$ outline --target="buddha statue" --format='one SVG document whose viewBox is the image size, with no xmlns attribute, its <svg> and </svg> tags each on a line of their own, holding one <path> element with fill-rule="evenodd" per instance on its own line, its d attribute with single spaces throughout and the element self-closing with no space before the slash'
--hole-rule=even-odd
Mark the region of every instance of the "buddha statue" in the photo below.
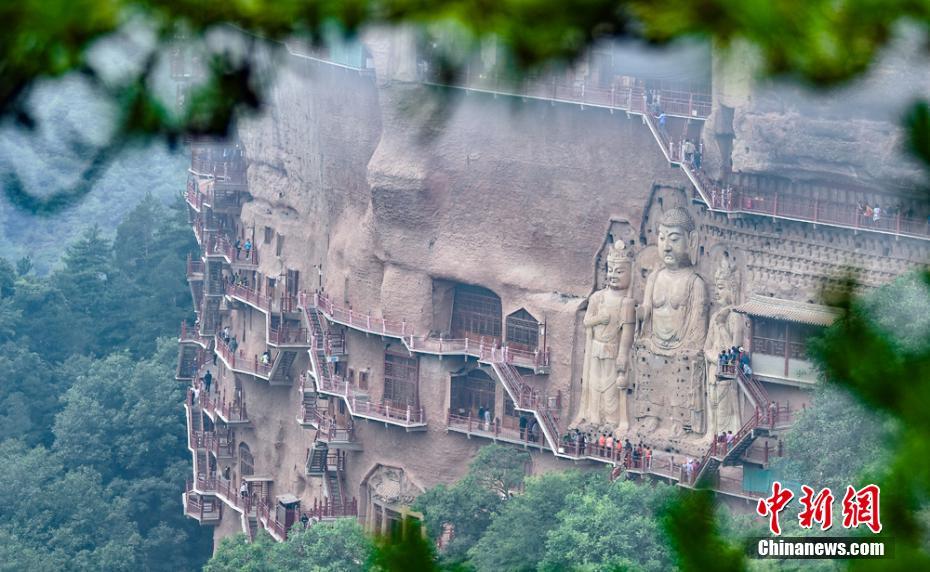
<svg viewBox="0 0 930 572">
<path fill-rule="evenodd" d="M 695 225 L 689 213 L 681 207 L 675 207 L 665 212 L 659 222 L 657 244 L 663 267 L 650 275 L 646 283 L 639 337 L 647 349 L 658 355 L 674 355 L 679 348 L 702 349 L 707 326 L 707 292 L 703 279 L 694 271 L 692 256 L 697 240 Z"/>
</svg>

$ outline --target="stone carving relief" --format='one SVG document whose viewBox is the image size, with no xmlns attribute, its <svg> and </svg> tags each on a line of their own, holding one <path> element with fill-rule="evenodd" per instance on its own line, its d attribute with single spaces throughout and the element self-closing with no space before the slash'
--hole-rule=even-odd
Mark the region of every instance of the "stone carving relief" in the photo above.
<svg viewBox="0 0 930 572">
<path fill-rule="evenodd" d="M 629 352 L 632 345 L 636 317 L 635 302 L 629 293 L 632 279 L 632 250 L 621 239 L 611 245 L 607 257 L 606 285 L 590 297 L 583 321 L 585 332 L 585 346 L 580 407 L 575 424 L 590 423 L 598 427 L 608 424 L 617 426 L 619 431 L 627 432 L 629 425 L 627 399 L 629 386 L 628 371 Z"/>
<path fill-rule="evenodd" d="M 822 290 L 843 285 L 842 278 L 850 267 L 857 268 L 859 281 L 864 286 L 884 284 L 898 273 L 919 265 L 915 257 L 923 257 L 928 249 L 913 247 L 906 241 L 892 243 L 837 230 L 756 219 L 731 219 L 689 206 L 690 198 L 678 188 L 654 187 L 636 237 L 631 235 L 629 223 L 612 221 L 607 240 L 612 249 L 603 248 L 594 265 L 600 273 L 607 266 L 609 276 L 595 275 L 598 288 L 590 297 L 582 321 L 584 345 L 579 398 L 573 426 L 600 433 L 615 430 L 616 436 L 698 455 L 714 433 L 736 431 L 742 426 L 740 388 L 736 380 L 718 377 L 718 355 L 723 348 L 745 344 L 746 317 L 734 311 L 744 296 L 752 292 L 804 301 L 817 298 Z M 633 261 L 617 265 L 619 244 Z M 630 305 L 636 310 L 631 342 L 629 335 Z"/>
<path fill-rule="evenodd" d="M 410 505 L 420 493 L 417 487 L 407 480 L 402 469 L 384 466 L 380 466 L 368 479 L 369 494 L 371 498 L 385 505 Z"/>
<path fill-rule="evenodd" d="M 735 346 L 739 347 L 743 344 L 744 317 L 733 310 L 738 305 L 739 287 L 738 273 L 735 262 L 727 256 L 722 256 L 714 276 L 714 288 L 715 302 L 719 308 L 712 314 L 704 350 L 706 363 L 709 421 L 709 429 L 714 434 L 729 431 L 738 432 L 740 425 L 738 390 L 734 379 L 721 379 L 717 377 L 719 366 L 719 354 L 723 349 Z"/>
</svg>

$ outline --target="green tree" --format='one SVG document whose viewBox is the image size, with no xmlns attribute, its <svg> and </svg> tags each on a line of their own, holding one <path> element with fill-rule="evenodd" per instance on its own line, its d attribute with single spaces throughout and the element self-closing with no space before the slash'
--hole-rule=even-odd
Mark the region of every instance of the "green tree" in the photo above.
<svg viewBox="0 0 930 572">
<path fill-rule="evenodd" d="M 277 572 L 281 569 L 274 568 L 271 562 L 271 553 L 275 546 L 275 541 L 264 532 L 260 532 L 250 544 L 244 534 L 237 534 L 233 536 L 224 538 L 220 543 L 213 557 L 203 568 L 204 572 Z"/>
<path fill-rule="evenodd" d="M 186 280 L 186 256 L 197 248 L 187 220 L 187 206 L 179 197 L 169 209 L 147 196 L 118 227 L 114 249 L 117 271 L 107 304 L 106 318 L 102 322 L 100 344 L 106 347 L 125 347 L 136 357 L 148 356 L 155 348 L 154 340 L 167 332 L 175 333 L 181 320 L 192 320 L 193 313 L 190 301 L 190 290 Z"/>
<path fill-rule="evenodd" d="M 46 558 L 58 569 L 85 570 L 134 570 L 138 565 L 136 547 L 139 537 L 132 522 L 127 518 L 129 499 L 115 497 L 103 485 L 99 474 L 85 467 L 70 468 L 54 452 L 40 446 L 30 449 L 15 441 L 0 443 L 0 479 L 17 494 L 9 495 L 4 503 L 2 528 L 25 548 Z"/>
<path fill-rule="evenodd" d="M 605 479 L 601 472 L 584 474 L 571 471 L 563 473 L 549 473 L 539 476 L 533 476 L 526 479 L 524 492 L 512 498 L 496 515 L 477 543 L 468 552 L 468 562 L 480 571 L 506 570 L 511 571 L 535 570 L 546 554 L 540 548 L 550 530 L 560 522 L 554 516 L 568 508 L 567 501 L 572 493 L 585 489 L 591 479 Z"/>
<path fill-rule="evenodd" d="M 467 552 L 480 538 L 489 525 L 492 518 L 521 486 L 526 472 L 526 464 L 530 458 L 528 453 L 514 448 L 494 444 L 482 447 L 470 464 L 468 472 L 460 481 L 452 485 L 438 485 L 419 496 L 413 505 L 414 509 L 423 513 L 427 533 L 432 538 L 438 538 L 447 524 L 454 528 L 454 538 L 445 549 L 444 558 L 453 561 L 464 558 Z"/>
<path fill-rule="evenodd" d="M 372 539 L 366 534 L 359 523 L 353 519 L 338 519 L 331 522 L 321 522 L 313 524 L 304 531 L 293 529 L 289 535 L 287 542 L 275 546 L 270 555 L 271 564 L 275 570 L 313 570 L 321 572 L 362 572 L 368 569 L 367 565 L 371 557 L 374 546 Z"/>
<path fill-rule="evenodd" d="M 571 493 L 565 501 L 565 508 L 555 516 L 559 523 L 548 532 L 545 542 L 545 555 L 539 566 L 539 570 L 589 569 L 593 570 L 627 568 L 643 570 L 668 570 L 672 565 L 672 556 L 666 536 L 661 528 L 659 516 L 676 491 L 673 487 L 660 484 L 650 487 L 627 481 L 608 482 L 606 478 L 591 480 L 585 489 Z"/>
<path fill-rule="evenodd" d="M 847 485 L 858 483 L 864 475 L 874 475 L 882 471 L 891 458 L 890 445 L 896 441 L 897 432 L 893 422 L 886 420 L 865 408 L 850 395 L 830 385 L 821 384 L 815 390 L 811 406 L 800 412 L 795 422 L 785 437 L 785 456 L 773 463 L 773 468 L 781 471 L 782 476 L 790 481 L 821 487 L 829 487 L 834 491 L 844 491 Z"/>
<path fill-rule="evenodd" d="M 12 264 L 5 258 L 0 258 L 0 298 L 4 298 L 12 296 L 15 292 L 15 281 L 17 274 Z"/>
<path fill-rule="evenodd" d="M 56 374 L 55 370 L 44 362 L 41 356 L 13 343 L 7 343 L 0 346 L 0 415 L 0 441 L 12 438 L 19 439 L 29 445 L 43 444 L 50 445 L 52 438 L 50 422 L 59 409 L 59 397 L 65 386 L 67 380 Z"/>
</svg>

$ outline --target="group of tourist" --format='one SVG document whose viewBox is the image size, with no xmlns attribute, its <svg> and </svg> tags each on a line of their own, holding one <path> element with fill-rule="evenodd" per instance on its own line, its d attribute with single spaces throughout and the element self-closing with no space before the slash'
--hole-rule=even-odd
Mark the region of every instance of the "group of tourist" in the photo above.
<svg viewBox="0 0 930 572">
<path fill-rule="evenodd" d="M 236 337 L 231 335 L 230 329 L 228 325 L 225 325 L 222 330 L 220 336 L 225 345 L 229 348 L 229 350 L 233 355 L 238 350 L 239 344 Z"/>
<path fill-rule="evenodd" d="M 629 468 L 647 468 L 651 466 L 653 451 L 651 447 L 642 442 L 634 446 L 629 439 L 622 441 L 608 432 L 597 433 L 593 432 L 584 432 L 577 428 L 562 436 L 562 444 L 565 449 L 579 455 L 587 455 L 605 458 L 614 458 L 623 466 Z"/>
<path fill-rule="evenodd" d="M 249 286 L 248 278 L 238 271 L 234 274 L 228 276 L 228 279 L 231 284 L 248 288 Z"/>
<path fill-rule="evenodd" d="M 491 431 L 492 421 L 492 413 L 489 408 L 479 407 L 477 416 L 480 424 L 482 424 L 484 431 Z"/>
<path fill-rule="evenodd" d="M 540 431 L 538 423 L 535 416 L 531 416 L 521 415 L 519 420 L 520 436 L 521 440 L 526 440 L 532 442 L 538 442 L 540 437 Z"/>
<path fill-rule="evenodd" d="M 740 368 L 747 377 L 752 376 L 752 370 L 750 364 L 750 354 L 741 346 L 732 346 L 721 351 L 718 357 L 718 363 L 721 367 L 733 365 Z"/>
<path fill-rule="evenodd" d="M 242 258 L 241 254 L 244 249 L 245 253 L 245 258 L 249 260 L 253 246 L 252 242 L 250 238 L 246 238 L 244 242 L 239 238 L 237 238 L 234 244 L 236 250 L 236 254 L 237 260 Z"/>
</svg>

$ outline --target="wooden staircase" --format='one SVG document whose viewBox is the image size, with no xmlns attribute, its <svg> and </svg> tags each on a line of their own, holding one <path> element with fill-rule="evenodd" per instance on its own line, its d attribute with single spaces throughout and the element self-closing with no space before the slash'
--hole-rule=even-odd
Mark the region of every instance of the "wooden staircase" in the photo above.
<svg viewBox="0 0 930 572">
<path fill-rule="evenodd" d="M 290 375 L 290 369 L 296 359 L 298 351 L 296 350 L 281 349 L 275 358 L 269 377 L 269 385 L 290 385 L 292 381 Z"/>
<path fill-rule="evenodd" d="M 203 363 L 202 349 L 197 344 L 191 343 L 181 343 L 179 350 L 179 358 L 176 376 L 177 380 L 192 380 L 196 377 L 200 367 Z"/>
</svg>

